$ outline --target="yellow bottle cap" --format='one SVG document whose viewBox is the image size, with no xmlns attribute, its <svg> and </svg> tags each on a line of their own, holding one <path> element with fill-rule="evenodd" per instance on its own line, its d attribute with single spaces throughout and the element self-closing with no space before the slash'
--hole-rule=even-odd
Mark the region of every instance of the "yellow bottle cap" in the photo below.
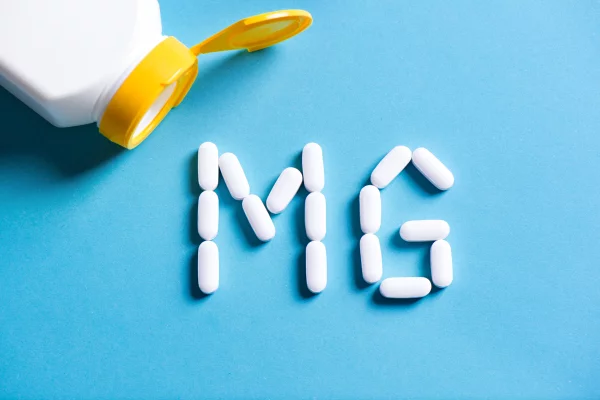
<svg viewBox="0 0 600 400">
<path fill-rule="evenodd" d="M 199 54 L 240 49 L 246 49 L 251 52 L 271 46 L 294 36 L 308 28 L 312 22 L 312 16 L 308 12 L 301 10 L 284 10 L 257 15 L 244 19 L 230 26 L 191 48 L 192 52 Z"/>
<path fill-rule="evenodd" d="M 160 43 L 135 67 L 110 100 L 99 123 L 100 132 L 110 140 L 129 149 L 136 147 L 153 131 L 171 109 L 179 104 L 187 94 L 198 73 L 197 55 L 213 52 L 241 49 L 256 51 L 281 42 L 303 31 L 311 25 L 312 17 L 308 12 L 300 10 L 284 10 L 259 15 L 241 20 L 191 48 L 190 49 L 171 36 Z"/>
</svg>

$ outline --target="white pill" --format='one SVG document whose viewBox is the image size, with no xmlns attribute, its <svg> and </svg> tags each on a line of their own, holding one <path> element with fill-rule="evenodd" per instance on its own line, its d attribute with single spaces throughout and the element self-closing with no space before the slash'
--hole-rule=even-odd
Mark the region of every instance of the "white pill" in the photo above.
<svg viewBox="0 0 600 400">
<path fill-rule="evenodd" d="M 198 180 L 200 187 L 204 190 L 214 190 L 218 187 L 219 169 L 219 163 L 218 150 L 216 145 L 210 142 L 205 142 L 200 145 L 198 152 Z"/>
<path fill-rule="evenodd" d="M 212 240 L 217 236 L 219 221 L 219 200 L 217 194 L 213 191 L 205 191 L 200 194 L 198 202 L 198 219 L 197 224 L 198 228 L 198 232 L 201 238 L 208 241 Z"/>
<path fill-rule="evenodd" d="M 372 185 L 367 185 L 361 189 L 359 196 L 360 222 L 362 233 L 375 233 L 380 229 L 381 223 L 381 198 L 379 189 Z"/>
<path fill-rule="evenodd" d="M 246 216 L 255 234 L 260 240 L 265 242 L 271 240 L 275 235 L 276 230 L 271 218 L 261 199 L 255 195 L 249 195 L 243 199 L 242 205 Z"/>
<path fill-rule="evenodd" d="M 307 236 L 310 240 L 315 241 L 323 240 L 326 235 L 326 200 L 324 195 L 320 192 L 313 192 L 306 197 L 305 204 L 305 227 Z"/>
<path fill-rule="evenodd" d="M 307 191 L 312 192 L 318 192 L 323 190 L 325 181 L 324 178 L 324 172 L 323 155 L 321 147 L 315 143 L 309 143 L 303 148 L 302 155 L 302 164 L 304 180 L 304 185 Z"/>
<path fill-rule="evenodd" d="M 373 234 L 369 233 L 362 236 L 360 240 L 360 252 L 362 271 L 363 279 L 370 284 L 374 283 L 380 280 L 382 276 L 382 256 L 379 238 Z"/>
<path fill-rule="evenodd" d="M 443 240 L 439 240 L 434 242 L 431 248 L 430 258 L 431 266 L 431 273 L 433 284 L 440 288 L 448 287 L 453 281 L 453 271 L 451 247 L 447 241 Z"/>
<path fill-rule="evenodd" d="M 415 220 L 413 221 L 408 221 L 403 224 L 400 229 L 400 235 L 406 242 L 421 242 L 441 240 L 446 238 L 450 232 L 450 228 L 447 222 L 442 220 Z"/>
<path fill-rule="evenodd" d="M 410 149 L 405 146 L 396 146 L 389 152 L 386 155 L 378 164 L 371 174 L 371 183 L 378 188 L 382 189 L 389 185 L 394 178 L 399 175 L 402 170 L 406 167 L 411 160 L 412 154 Z"/>
<path fill-rule="evenodd" d="M 413 151 L 412 158 L 413 163 L 418 170 L 435 186 L 440 190 L 446 190 L 453 186 L 454 182 L 454 177 L 450 170 L 434 155 L 429 150 L 421 147 Z"/>
<path fill-rule="evenodd" d="M 290 167 L 283 170 L 270 192 L 267 198 L 266 205 L 270 212 L 277 214 L 281 213 L 289 204 L 298 191 L 302 183 L 302 174 L 298 169 Z"/>
<path fill-rule="evenodd" d="M 223 178 L 230 193 L 234 199 L 241 200 L 250 194 L 250 187 L 241 165 L 237 157 L 231 153 L 225 153 L 219 157 L 219 165 Z"/>
<path fill-rule="evenodd" d="M 427 278 L 421 277 L 396 277 L 394 278 L 388 278 L 382 281 L 379 289 L 382 296 L 387 298 L 402 299 L 420 298 L 429 294 L 431 290 L 431 283 Z"/>
<path fill-rule="evenodd" d="M 313 293 L 319 293 L 323 291 L 327 284 L 327 259 L 325 246 L 322 242 L 316 241 L 311 241 L 306 248 L 306 276 L 308 289 Z"/>
<path fill-rule="evenodd" d="M 198 285 L 201 291 L 206 294 L 210 294 L 216 291 L 219 285 L 219 253 L 217 245 L 211 241 L 206 241 L 201 243 L 198 249 Z"/>
</svg>

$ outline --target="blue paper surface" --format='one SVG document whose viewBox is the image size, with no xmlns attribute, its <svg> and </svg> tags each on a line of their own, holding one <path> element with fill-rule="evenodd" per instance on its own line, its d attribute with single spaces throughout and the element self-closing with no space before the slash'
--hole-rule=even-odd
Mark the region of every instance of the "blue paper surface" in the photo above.
<svg viewBox="0 0 600 400">
<path fill-rule="evenodd" d="M 2 89 L 0 96 L 0 398 L 286 398 L 420 398 L 563 399 L 600 398 L 600 184 L 600 5 L 593 1 L 381 1 L 161 1 L 164 31 L 191 45 L 242 17 L 283 8 L 305 8 L 313 14 L 315 25 L 299 36 L 266 51 L 201 56 L 199 77 L 187 98 L 140 147 L 128 153 L 100 137 L 95 126 L 56 129 Z M 264 199 L 283 168 L 299 165 L 300 150 L 310 140 L 324 148 L 328 210 L 328 287 L 320 296 L 308 296 L 304 281 L 303 189 L 285 212 L 274 218 L 278 234 L 272 242 L 259 246 L 243 216 L 240 203 L 232 200 L 220 182 L 221 222 L 217 241 L 221 254 L 221 288 L 211 297 L 201 297 L 195 285 L 197 196 L 196 149 L 202 141 L 214 141 L 221 150 L 237 153 L 255 193 Z M 383 247 L 384 277 L 428 275 L 428 244 L 403 244 L 396 231 L 405 220 L 439 218 L 450 222 L 455 270 L 454 284 L 417 302 L 389 303 L 377 296 L 377 287 L 361 283 L 357 194 L 384 153 L 399 144 L 430 149 L 455 173 L 456 185 L 440 194 L 411 166 L 383 192 L 383 223 L 379 236 Z"/>
</svg>

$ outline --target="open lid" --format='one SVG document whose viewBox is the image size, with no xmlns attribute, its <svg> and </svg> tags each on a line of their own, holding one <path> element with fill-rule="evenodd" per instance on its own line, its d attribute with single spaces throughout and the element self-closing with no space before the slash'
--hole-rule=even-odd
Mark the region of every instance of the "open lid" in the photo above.
<svg viewBox="0 0 600 400">
<path fill-rule="evenodd" d="M 243 19 L 219 32 L 190 49 L 196 55 L 214 52 L 242 49 L 246 49 L 250 52 L 256 51 L 273 45 L 288 39 L 300 33 L 310 26 L 312 22 L 312 18 L 311 14 L 303 10 L 283 10 L 261 14 Z"/>
</svg>

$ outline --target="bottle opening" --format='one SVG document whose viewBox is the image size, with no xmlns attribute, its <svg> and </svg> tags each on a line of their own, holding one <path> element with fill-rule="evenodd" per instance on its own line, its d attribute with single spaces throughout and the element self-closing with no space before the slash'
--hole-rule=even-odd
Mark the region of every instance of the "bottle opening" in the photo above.
<svg viewBox="0 0 600 400">
<path fill-rule="evenodd" d="M 171 36 L 158 43 L 133 69 L 120 85 L 108 103 L 99 123 L 100 132 L 110 140 L 130 150 L 140 144 L 158 125 L 170 110 L 180 102 L 187 93 L 197 74 L 197 58 L 187 47 Z"/>
<path fill-rule="evenodd" d="M 156 119 L 167 104 L 175 91 L 178 82 L 173 82 L 164 89 L 146 112 L 136 127 L 130 138 L 130 143 L 136 145 L 144 139 L 147 135 L 142 135 L 146 130 L 147 127 Z"/>
</svg>

